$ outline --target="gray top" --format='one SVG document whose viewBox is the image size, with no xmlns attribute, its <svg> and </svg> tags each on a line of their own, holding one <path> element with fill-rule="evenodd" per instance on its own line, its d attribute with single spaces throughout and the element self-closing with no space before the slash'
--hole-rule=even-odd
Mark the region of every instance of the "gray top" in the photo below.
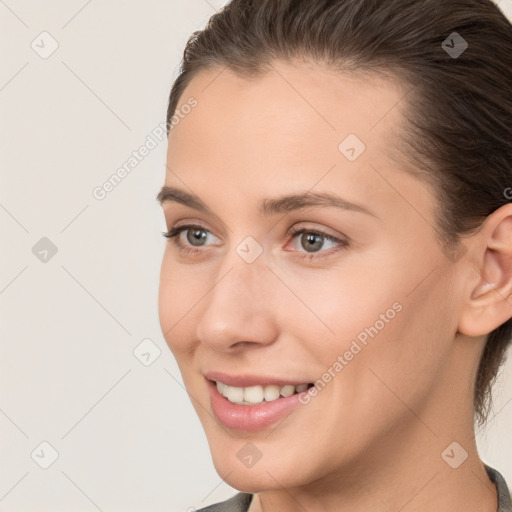
<svg viewBox="0 0 512 512">
<path fill-rule="evenodd" d="M 251 502 L 253 494 L 239 492 L 229 499 L 200 509 L 196 512 L 247 512 Z M 490 479 L 496 485 L 498 498 L 498 505 L 497 512 L 512 512 L 512 500 L 510 492 L 506 482 L 503 476 L 498 471 L 484 463 L 485 468 Z"/>
<path fill-rule="evenodd" d="M 492 481 L 496 484 L 498 497 L 498 505 L 497 512 L 512 512 L 512 499 L 510 491 L 504 478 L 498 471 L 485 464 L 484 465 L 486 469 L 487 473 Z"/>
</svg>

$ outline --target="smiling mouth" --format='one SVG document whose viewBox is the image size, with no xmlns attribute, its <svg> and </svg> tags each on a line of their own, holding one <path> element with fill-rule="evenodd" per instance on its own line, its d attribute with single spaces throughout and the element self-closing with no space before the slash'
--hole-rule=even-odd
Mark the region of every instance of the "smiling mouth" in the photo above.
<svg viewBox="0 0 512 512">
<path fill-rule="evenodd" d="M 268 385 L 259 385 L 244 387 L 240 387 L 230 386 L 220 381 L 210 381 L 215 384 L 219 393 L 231 402 L 240 405 L 256 405 L 288 397 L 302 392 L 307 390 L 315 384 L 307 383 L 296 385 L 289 384 L 282 386 L 272 384 Z"/>
</svg>

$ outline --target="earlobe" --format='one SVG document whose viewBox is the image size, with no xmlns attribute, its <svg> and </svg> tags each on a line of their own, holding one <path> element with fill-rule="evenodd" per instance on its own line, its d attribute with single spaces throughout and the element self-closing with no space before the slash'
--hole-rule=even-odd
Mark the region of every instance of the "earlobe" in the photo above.
<svg viewBox="0 0 512 512">
<path fill-rule="evenodd" d="M 467 276 L 467 282 L 472 283 L 467 290 L 468 295 L 462 308 L 458 329 L 461 333 L 471 336 L 478 336 L 488 334 L 511 318 L 512 312 L 512 204 L 508 203 L 489 215 L 475 237 L 479 240 L 473 245 L 472 263 L 471 274 Z M 475 286 L 475 269 L 477 273 Z"/>
</svg>

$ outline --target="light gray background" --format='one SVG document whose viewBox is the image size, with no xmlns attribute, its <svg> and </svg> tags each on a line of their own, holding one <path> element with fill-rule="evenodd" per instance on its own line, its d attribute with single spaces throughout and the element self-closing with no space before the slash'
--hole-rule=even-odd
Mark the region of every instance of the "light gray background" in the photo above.
<svg viewBox="0 0 512 512">
<path fill-rule="evenodd" d="M 0 273 L 1 324 L 0 383 L 0 511 L 183 511 L 227 498 L 235 492 L 215 472 L 203 431 L 181 383 L 181 377 L 160 331 L 157 308 L 158 278 L 165 240 L 161 235 L 166 223 L 154 198 L 164 179 L 166 141 L 161 141 L 103 201 L 93 198 L 92 189 L 103 184 L 165 119 L 168 95 L 187 37 L 226 2 L 211 0 L 156 0 L 133 2 L 89 0 L 55 0 L 51 2 L 0 0 L 1 55 L 0 78 L 1 159 L 0 220 L 2 243 Z M 495 467 L 512 483 L 512 363 L 507 364 L 497 383 L 495 413 L 486 435 L 477 437 L 482 459 Z M 31 250 L 45 236 L 57 247 L 57 253 L 43 262 Z M 147 338 L 142 351 L 158 357 L 147 367 L 133 354 L 138 345 Z M 39 34 L 46 30 L 60 46 L 45 60 L 30 47 L 33 41 L 40 53 L 51 49 L 51 40 Z M 512 17 L 511 1 L 502 0 L 499 5 Z M 50 444 L 59 456 L 46 470 L 40 466 L 52 462 L 52 450 Z"/>
</svg>

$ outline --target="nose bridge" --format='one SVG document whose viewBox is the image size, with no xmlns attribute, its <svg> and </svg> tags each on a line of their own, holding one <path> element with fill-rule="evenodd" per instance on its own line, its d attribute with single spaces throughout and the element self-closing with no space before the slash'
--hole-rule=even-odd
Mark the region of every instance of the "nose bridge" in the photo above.
<svg viewBox="0 0 512 512">
<path fill-rule="evenodd" d="M 275 332 L 275 316 L 268 292 L 268 286 L 273 285 L 269 282 L 274 277 L 267 267 L 263 252 L 255 257 L 256 244 L 255 240 L 245 240 L 236 246 L 226 255 L 209 292 L 205 298 L 206 302 L 197 326 L 197 337 L 201 340 L 220 349 L 224 349 L 238 342 L 267 342 L 274 338 Z"/>
<path fill-rule="evenodd" d="M 234 242 L 224 257 L 222 264 L 219 268 L 218 275 L 212 293 L 220 302 L 225 301 L 235 301 L 233 305 L 238 305 L 241 311 L 249 306 L 254 310 L 259 306 L 263 309 L 264 305 L 257 297 L 266 290 L 265 280 L 270 278 L 270 272 L 266 266 L 268 259 L 265 255 L 263 244 L 250 235 L 242 236 L 233 233 L 231 238 Z"/>
</svg>

